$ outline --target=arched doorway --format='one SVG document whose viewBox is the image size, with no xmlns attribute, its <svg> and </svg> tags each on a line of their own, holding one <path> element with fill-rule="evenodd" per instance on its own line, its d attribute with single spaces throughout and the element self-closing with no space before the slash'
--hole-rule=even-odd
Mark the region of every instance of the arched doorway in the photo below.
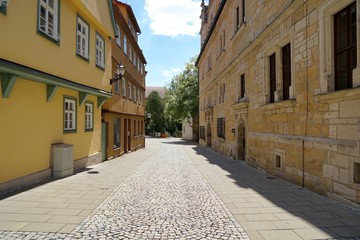
<svg viewBox="0 0 360 240">
<path fill-rule="evenodd" d="M 206 143 L 208 147 L 211 147 L 211 126 L 209 122 L 207 125 L 207 132 L 206 139 Z"/>
<path fill-rule="evenodd" d="M 238 129 L 238 133 L 237 144 L 238 142 L 237 150 L 238 148 L 237 156 L 239 160 L 245 160 L 245 154 L 246 148 L 245 143 L 246 145 L 245 132 L 245 127 L 243 123 L 240 123 Z"/>
</svg>

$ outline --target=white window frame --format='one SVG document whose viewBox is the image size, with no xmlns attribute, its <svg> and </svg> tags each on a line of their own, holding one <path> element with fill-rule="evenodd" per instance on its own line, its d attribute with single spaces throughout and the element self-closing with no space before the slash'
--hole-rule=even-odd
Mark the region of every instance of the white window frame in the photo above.
<svg viewBox="0 0 360 240">
<path fill-rule="evenodd" d="M 38 31 L 44 34 L 48 37 L 57 41 L 59 40 L 58 27 L 58 21 L 59 23 L 58 14 L 58 0 L 53 0 L 54 5 L 52 6 L 49 5 L 50 0 L 39 0 L 38 19 Z M 44 9 L 44 16 L 42 16 L 42 9 Z M 50 22 L 50 21 L 52 15 L 53 23 Z M 4 1 L 2 0 L 1 3 L 4 4 Z M 43 25 L 42 26 L 42 21 L 44 21 Z"/>
<path fill-rule="evenodd" d="M 78 16 L 77 18 L 76 37 L 77 35 L 76 42 L 76 51 L 78 55 L 86 59 L 90 58 L 89 57 L 89 26 L 82 18 Z M 78 28 L 80 24 L 81 30 L 80 32 Z M 82 31 L 84 30 L 85 32 Z M 80 43 L 79 41 L 80 39 Z"/>
<path fill-rule="evenodd" d="M 126 92 L 127 86 L 126 85 L 126 81 L 123 77 L 122 82 L 122 88 L 123 96 L 126 96 Z"/>
<path fill-rule="evenodd" d="M 127 38 L 125 34 L 124 36 L 124 47 L 123 51 L 124 49 L 124 54 L 127 55 Z"/>
<path fill-rule="evenodd" d="M 64 131 L 76 131 L 76 100 L 71 98 L 65 98 L 64 101 Z"/>
<path fill-rule="evenodd" d="M 116 39 L 117 46 L 118 45 L 121 49 L 121 37 L 120 39 L 121 35 L 121 31 L 120 28 L 118 24 L 116 24 L 116 27 L 118 35 Z"/>
<path fill-rule="evenodd" d="M 132 88 L 131 83 L 128 83 L 128 92 L 129 96 L 128 97 L 130 101 L 132 98 Z"/>
<path fill-rule="evenodd" d="M 97 32 L 96 34 L 96 65 L 101 68 L 104 69 L 105 67 L 105 42 L 103 38 Z"/>
<path fill-rule="evenodd" d="M 94 108 L 94 104 L 90 102 L 86 102 L 85 105 L 85 130 L 93 130 L 93 124 Z"/>
</svg>

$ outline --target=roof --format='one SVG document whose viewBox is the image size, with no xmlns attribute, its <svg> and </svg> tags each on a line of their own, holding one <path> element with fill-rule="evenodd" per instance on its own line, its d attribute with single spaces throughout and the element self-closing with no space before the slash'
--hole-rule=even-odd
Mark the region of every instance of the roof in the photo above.
<svg viewBox="0 0 360 240">
<path fill-rule="evenodd" d="M 165 93 L 166 89 L 165 87 L 149 86 L 146 87 L 145 98 L 148 98 L 149 94 L 153 91 L 157 91 L 162 99 L 163 98 L 165 97 Z"/>
<path fill-rule="evenodd" d="M 134 13 L 131 6 L 125 3 L 121 2 L 117 0 L 116 3 L 119 5 L 125 6 L 128 16 L 131 21 L 133 26 L 134 26 L 136 32 L 140 34 L 141 32 L 140 28 L 137 21 Z"/>
</svg>

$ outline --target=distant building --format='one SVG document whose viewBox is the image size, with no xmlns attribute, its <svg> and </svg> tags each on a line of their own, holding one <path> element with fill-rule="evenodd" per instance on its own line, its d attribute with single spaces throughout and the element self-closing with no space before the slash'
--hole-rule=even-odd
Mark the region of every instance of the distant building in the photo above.
<svg viewBox="0 0 360 240">
<path fill-rule="evenodd" d="M 116 25 L 116 38 L 112 40 L 112 64 L 114 73 L 117 65 L 122 64 L 125 68 L 125 73 L 121 80 L 117 81 L 112 84 L 112 90 L 113 96 L 104 104 L 102 109 L 103 113 L 102 118 L 104 127 L 106 134 L 106 158 L 110 158 L 141 148 L 145 146 L 144 118 L 145 84 L 146 71 L 145 68 L 146 60 L 138 43 L 138 36 L 141 32 L 135 16 L 130 5 L 119 1 L 112 0 Z"/>
<path fill-rule="evenodd" d="M 101 162 L 102 157 L 101 142 L 101 106 L 111 95 L 111 88 L 109 81 L 112 73 L 111 64 L 111 40 L 115 35 L 112 14 L 112 6 L 109 1 L 62 1 L 13 0 L 9 1 L 0 1 L 0 27 L 2 31 L 0 42 L 0 76 L 1 80 L 0 121 L 0 191 L 31 183 L 51 176 L 54 165 L 52 161 L 52 146 L 62 143 L 72 147 L 62 153 L 72 168 L 79 169 L 89 165 Z"/>
<path fill-rule="evenodd" d="M 166 88 L 164 87 L 150 86 L 146 86 L 146 93 L 145 91 L 146 99 L 147 99 L 149 95 L 152 91 L 154 91 L 158 92 L 160 97 L 163 99 L 165 98 L 165 96 Z"/>
<path fill-rule="evenodd" d="M 325 195 L 349 202 L 360 203 L 360 67 L 360 51 L 356 43 L 360 41 L 360 0 L 309 0 L 301 1 L 287 0 L 253 1 L 242 0 L 236 1 L 210 0 L 208 5 L 202 2 L 201 51 L 196 64 L 199 70 L 200 130 L 200 144 L 206 145 L 227 156 L 245 161 L 250 165 L 261 168 L 272 174 Z"/>
</svg>

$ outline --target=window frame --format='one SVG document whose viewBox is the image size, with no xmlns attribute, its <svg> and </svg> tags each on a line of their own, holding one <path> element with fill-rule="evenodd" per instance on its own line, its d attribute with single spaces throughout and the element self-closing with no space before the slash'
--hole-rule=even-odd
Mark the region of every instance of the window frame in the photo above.
<svg viewBox="0 0 360 240">
<path fill-rule="evenodd" d="M 96 31 L 95 48 L 95 63 L 97 67 L 103 70 L 105 70 L 105 41 L 103 37 L 97 32 Z M 98 54 L 100 51 L 100 59 L 99 61 L 99 56 Z M 99 47 L 98 42 L 101 43 Z M 100 60 L 100 64 L 99 62 Z"/>
<path fill-rule="evenodd" d="M 268 78 L 269 84 L 269 103 L 273 103 L 277 101 L 276 100 L 275 93 L 277 89 L 276 83 L 277 85 L 276 68 L 276 53 L 274 53 L 270 55 L 268 59 L 269 59 L 269 80 Z"/>
<path fill-rule="evenodd" d="M 225 139 L 225 118 L 223 117 L 219 118 L 217 118 L 217 137 Z"/>
<path fill-rule="evenodd" d="M 77 15 L 76 28 L 76 55 L 87 61 L 89 61 L 90 49 L 90 25 L 79 15 Z M 80 37 L 84 37 L 80 40 L 84 39 L 85 41 L 85 46 L 84 48 L 86 52 L 85 51 L 85 55 L 84 55 L 80 52 L 78 39 L 79 35 Z M 81 27 L 85 27 L 86 30 L 87 28 L 87 35 L 83 36 L 80 36 L 84 34 L 83 33 L 79 34 L 78 28 L 79 22 L 81 26 Z"/>
<path fill-rule="evenodd" d="M 38 4 L 37 23 L 37 33 L 46 38 L 52 42 L 58 44 L 56 45 L 60 45 L 60 0 L 54 0 L 54 6 L 53 10 L 48 4 L 43 2 L 42 0 L 38 0 Z M 53 27 L 53 35 L 49 34 L 48 28 L 49 24 L 48 25 L 48 20 L 45 19 L 45 28 L 46 29 L 42 30 L 40 25 L 41 21 L 41 7 L 44 7 L 46 16 L 48 16 L 49 11 L 53 13 L 54 22 Z M 2 9 L 1 12 L 3 12 L 6 16 L 7 6 L 5 9 L 5 14 Z"/>
<path fill-rule="evenodd" d="M 291 92 L 290 88 L 292 85 L 292 70 L 291 66 L 292 62 L 291 55 L 291 43 L 287 44 L 281 48 L 282 58 L 281 56 L 282 64 L 282 100 L 289 100 L 291 97 Z"/>
<path fill-rule="evenodd" d="M 123 78 L 122 81 L 122 93 L 123 97 L 126 97 L 127 87 L 125 78 Z"/>
<path fill-rule="evenodd" d="M 116 22 L 116 28 L 118 35 L 116 39 L 116 43 L 119 48 L 121 48 L 121 30 L 118 24 Z"/>
<path fill-rule="evenodd" d="M 351 26 L 351 8 L 355 7 L 355 17 L 357 13 L 356 10 L 356 2 L 354 2 L 343 8 L 334 14 L 333 19 L 334 44 L 333 48 L 334 54 L 334 90 L 336 91 L 345 89 L 349 89 L 353 88 L 353 69 L 356 69 L 357 65 L 357 56 L 355 57 L 355 66 L 353 66 L 353 62 L 351 58 L 352 54 L 352 50 L 356 49 L 355 50 L 356 54 L 357 55 L 357 39 L 356 34 L 357 28 L 356 24 L 357 20 L 355 18 L 355 43 L 351 43 L 351 35 L 352 31 Z M 342 36 L 346 36 L 346 45 L 342 48 L 338 50 L 338 40 L 337 35 L 338 25 L 337 16 L 343 13 L 346 13 L 346 34 L 342 34 Z M 345 53 L 346 57 L 347 63 L 345 71 L 340 71 L 337 63 L 342 62 L 338 55 Z M 346 72 L 348 77 L 345 83 L 340 79 L 340 72 Z"/>
<path fill-rule="evenodd" d="M 114 118 L 113 127 L 113 149 L 117 149 L 121 148 L 121 133 L 120 135 L 121 127 L 121 118 Z M 116 125 L 118 125 L 117 129 L 116 126 Z M 115 140 L 118 140 L 116 143 Z M 115 137 L 116 136 L 118 137 Z"/>
<path fill-rule="evenodd" d="M 86 101 L 85 104 L 85 131 L 93 131 L 94 129 L 94 103 L 89 101 Z M 88 106 L 90 106 L 91 110 L 91 112 L 88 112 Z M 88 126 L 88 116 L 90 120 L 90 124 Z"/>
<path fill-rule="evenodd" d="M 4 14 L 6 17 L 7 13 L 7 6 L 8 0 L 0 0 L 0 13 Z"/>
<path fill-rule="evenodd" d="M 73 97 L 68 96 L 64 96 L 63 107 L 63 132 L 66 133 L 76 133 L 77 131 L 77 99 Z M 73 127 L 69 127 L 67 126 L 70 125 L 65 122 L 69 121 L 71 120 L 67 120 L 67 114 L 70 114 L 68 113 L 73 113 L 71 121 L 73 122 Z M 74 108 L 73 110 L 68 110 L 66 107 L 66 103 L 71 104 L 75 107 Z"/>
</svg>

